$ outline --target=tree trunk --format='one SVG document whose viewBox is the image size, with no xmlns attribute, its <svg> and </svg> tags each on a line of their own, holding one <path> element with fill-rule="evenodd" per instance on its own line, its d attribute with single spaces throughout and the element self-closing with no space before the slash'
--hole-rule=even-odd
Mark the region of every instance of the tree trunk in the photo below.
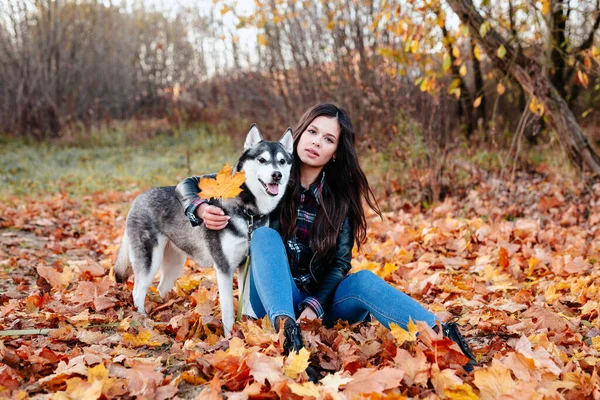
<svg viewBox="0 0 600 400">
<path fill-rule="evenodd" d="M 493 63 L 496 68 L 513 76 L 528 94 L 536 96 L 538 100 L 543 106 L 550 125 L 556 132 L 560 141 L 572 164 L 580 170 L 586 165 L 595 175 L 600 175 L 600 158 L 590 144 L 565 100 L 547 78 L 542 75 L 541 66 L 535 59 L 527 57 L 519 51 L 515 51 L 493 28 L 483 38 L 480 34 L 480 28 L 485 20 L 473 5 L 472 0 L 447 0 L 448 3 L 464 24 L 470 27 L 471 31 Z M 504 46 L 507 54 L 502 58 L 497 57 L 497 51 L 500 46 Z"/>
</svg>

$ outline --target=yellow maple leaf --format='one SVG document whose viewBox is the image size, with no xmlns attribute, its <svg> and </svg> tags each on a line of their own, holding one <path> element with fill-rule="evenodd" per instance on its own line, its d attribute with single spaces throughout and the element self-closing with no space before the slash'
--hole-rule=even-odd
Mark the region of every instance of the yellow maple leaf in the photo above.
<svg viewBox="0 0 600 400">
<path fill-rule="evenodd" d="M 233 173 L 232 169 L 227 163 L 217 174 L 216 179 L 208 178 L 201 178 L 199 185 L 201 197 L 206 199 L 211 198 L 219 198 L 223 199 L 232 198 L 238 195 L 243 190 L 239 187 L 245 182 L 246 177 L 244 171 Z"/>
<path fill-rule="evenodd" d="M 284 368 L 284 374 L 293 379 L 294 379 L 301 373 L 305 371 L 309 364 L 310 352 L 306 348 L 302 348 L 298 353 L 292 352 L 286 361 Z"/>
<path fill-rule="evenodd" d="M 289 389 L 295 394 L 303 398 L 312 397 L 316 398 L 320 397 L 320 392 L 319 387 L 312 382 L 305 382 L 301 384 L 296 383 L 292 382 L 288 384 Z"/>
<path fill-rule="evenodd" d="M 184 297 L 191 292 L 197 288 L 204 278 L 193 275 L 185 275 L 180 277 L 177 281 L 175 285 L 178 293 Z M 180 291 L 183 293 L 179 293 Z"/>
<path fill-rule="evenodd" d="M 105 366 L 103 362 L 94 367 L 88 367 L 88 382 L 100 381 L 102 384 L 102 393 L 107 393 L 113 386 L 116 379 L 114 378 L 109 378 L 109 372 Z"/>
<path fill-rule="evenodd" d="M 407 326 L 408 330 L 403 329 L 398 325 L 394 323 L 390 323 L 390 332 L 398 342 L 398 345 L 401 345 L 408 341 L 415 341 L 417 336 L 418 330 L 412 319 L 410 319 Z"/>
<path fill-rule="evenodd" d="M 600 336 L 596 336 L 591 339 L 592 345 L 592 347 L 596 350 L 600 351 Z"/>
<path fill-rule="evenodd" d="M 444 392 L 448 399 L 455 400 L 478 400 L 479 398 L 473 391 L 472 387 L 467 384 L 463 384 L 454 387 L 445 389 Z"/>
<path fill-rule="evenodd" d="M 57 393 L 57 395 L 52 398 L 63 399 L 98 400 L 102 394 L 102 390 L 103 386 L 102 381 L 97 380 L 91 381 L 85 381 L 80 378 L 75 377 L 67 380 L 66 382 L 67 386 L 66 391 Z"/>
<path fill-rule="evenodd" d="M 386 262 L 381 273 L 381 277 L 385 279 L 386 278 L 392 274 L 392 273 L 398 269 L 398 267 L 396 264 L 390 263 L 388 262 L 387 264 Z"/>
<path fill-rule="evenodd" d="M 153 335 L 152 331 L 144 330 L 138 333 L 137 335 L 133 335 L 128 333 L 123 333 L 123 339 L 131 345 L 135 347 L 148 346 L 159 346 L 163 343 L 159 341 L 150 341 Z"/>
</svg>

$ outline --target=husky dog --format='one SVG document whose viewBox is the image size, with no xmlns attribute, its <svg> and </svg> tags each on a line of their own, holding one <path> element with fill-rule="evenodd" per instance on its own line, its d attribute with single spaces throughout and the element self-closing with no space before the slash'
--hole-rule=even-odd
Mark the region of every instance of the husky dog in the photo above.
<svg viewBox="0 0 600 400">
<path fill-rule="evenodd" d="M 242 266 L 248 253 L 249 243 L 249 231 L 269 224 L 269 215 L 276 207 L 282 198 L 289 179 L 292 161 L 293 143 L 292 131 L 288 128 L 279 142 L 263 141 L 257 126 L 253 124 L 245 140 L 243 152 L 233 171 L 245 171 L 246 181 L 241 187 L 243 191 L 236 197 L 222 201 L 221 207 L 230 220 L 224 229 L 216 231 L 207 229 L 203 224 L 193 227 L 185 214 L 173 186 L 151 189 L 139 195 L 133 202 L 126 220 L 126 227 L 115 265 L 117 282 L 124 282 L 133 270 L 134 276 L 133 301 L 139 312 L 144 313 L 144 299 L 155 275 L 161 268 L 161 276 L 158 289 L 161 296 L 166 296 L 181 273 L 188 255 L 202 266 L 215 266 L 225 334 L 229 334 L 234 321 L 233 292 L 233 277 L 235 270 Z M 241 267 L 238 272 L 238 283 L 240 287 L 247 283 L 241 281 Z M 249 303 L 245 289 L 243 303 L 246 308 Z"/>
</svg>

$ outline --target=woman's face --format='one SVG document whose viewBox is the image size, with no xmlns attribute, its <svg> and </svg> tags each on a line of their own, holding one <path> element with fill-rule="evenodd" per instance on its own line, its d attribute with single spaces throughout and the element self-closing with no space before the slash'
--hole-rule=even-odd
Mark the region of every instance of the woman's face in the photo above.
<svg viewBox="0 0 600 400">
<path fill-rule="evenodd" d="M 324 116 L 319 116 L 313 120 L 302 134 L 298 143 L 297 150 L 298 155 L 303 164 L 313 167 L 322 167 L 329 162 L 334 155 L 337 149 L 340 137 L 340 131 L 339 124 L 337 119 Z"/>
</svg>

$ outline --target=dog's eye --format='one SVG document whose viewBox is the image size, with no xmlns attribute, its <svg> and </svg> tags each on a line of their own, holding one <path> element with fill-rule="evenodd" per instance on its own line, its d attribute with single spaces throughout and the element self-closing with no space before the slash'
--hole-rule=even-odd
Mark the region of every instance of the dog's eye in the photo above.
<svg viewBox="0 0 600 400">
<path fill-rule="evenodd" d="M 266 159 L 265 159 L 261 157 L 261 158 L 258 159 L 258 160 L 261 164 L 265 164 L 267 162 Z"/>
<path fill-rule="evenodd" d="M 281 164 L 279 165 L 284 165 L 285 164 L 285 160 L 284 159 L 280 159 L 279 163 Z"/>
</svg>

